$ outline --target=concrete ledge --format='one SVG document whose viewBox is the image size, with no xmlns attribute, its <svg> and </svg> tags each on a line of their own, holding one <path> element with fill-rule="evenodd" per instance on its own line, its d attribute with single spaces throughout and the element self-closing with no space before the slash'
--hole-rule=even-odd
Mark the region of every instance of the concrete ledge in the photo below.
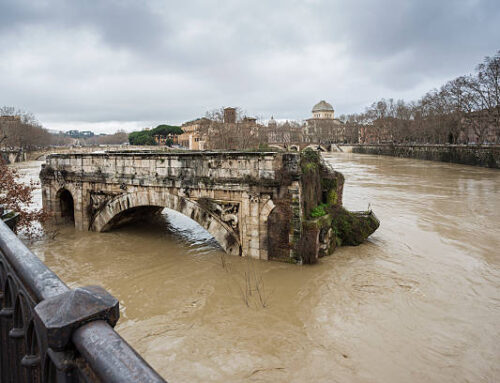
<svg viewBox="0 0 500 383">
<path fill-rule="evenodd" d="M 397 157 L 409 158 L 461 164 L 500 169 L 500 145 L 476 145 L 478 146 L 466 145 L 402 145 L 381 144 L 377 145 L 352 145 L 352 153 L 366 154 L 383 155 Z"/>
</svg>

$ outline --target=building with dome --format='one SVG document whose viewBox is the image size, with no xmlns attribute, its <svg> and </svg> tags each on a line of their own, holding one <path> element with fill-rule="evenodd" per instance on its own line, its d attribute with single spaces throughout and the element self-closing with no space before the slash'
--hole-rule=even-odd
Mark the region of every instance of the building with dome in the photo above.
<svg viewBox="0 0 500 383">
<path fill-rule="evenodd" d="M 307 143 L 324 144 L 341 143 L 346 142 L 345 125 L 339 120 L 334 118 L 334 109 L 331 104 L 323 100 L 314 105 L 312 109 L 312 117 L 306 120 L 304 127 L 303 140 Z"/>
<path fill-rule="evenodd" d="M 312 110 L 313 119 L 334 119 L 334 110 L 331 104 L 330 104 L 324 100 L 319 101 L 316 105 L 315 104 Z"/>
</svg>

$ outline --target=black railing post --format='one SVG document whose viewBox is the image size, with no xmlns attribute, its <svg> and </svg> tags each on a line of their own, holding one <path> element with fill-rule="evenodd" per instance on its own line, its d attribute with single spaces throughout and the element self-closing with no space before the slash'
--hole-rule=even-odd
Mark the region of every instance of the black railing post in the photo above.
<svg viewBox="0 0 500 383">
<path fill-rule="evenodd" d="M 0 383 L 49 382 L 65 383 L 90 382 L 112 382 L 121 383 L 144 382 L 166 382 L 112 328 L 117 322 L 119 317 L 119 302 L 102 288 L 93 286 L 70 290 L 40 259 L 30 252 L 0 218 Z"/>
<path fill-rule="evenodd" d="M 73 334 L 80 326 L 96 320 L 104 320 L 113 328 L 119 318 L 119 301 L 102 288 L 97 285 L 74 289 L 44 300 L 34 307 L 34 315 L 35 325 L 41 338 L 42 343 L 47 347 L 47 360 L 45 364 L 49 370 L 49 374 L 56 374 L 58 382 L 71 382 L 76 380 L 73 369 L 76 365 L 75 360 L 75 350 L 71 340 Z"/>
</svg>

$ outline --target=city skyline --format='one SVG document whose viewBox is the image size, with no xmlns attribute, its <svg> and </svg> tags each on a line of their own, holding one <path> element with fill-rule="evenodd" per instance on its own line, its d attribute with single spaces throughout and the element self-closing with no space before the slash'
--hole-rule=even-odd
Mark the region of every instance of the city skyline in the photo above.
<svg viewBox="0 0 500 383">
<path fill-rule="evenodd" d="M 57 130 L 76 129 L 110 133 L 120 129 L 131 131 L 164 122 L 178 124 L 204 115 L 206 111 L 223 106 L 239 106 L 255 117 L 301 120 L 307 118 L 313 105 L 323 98 L 333 105 L 337 115 L 359 112 L 380 98 L 414 100 L 456 76 L 471 73 L 484 56 L 495 54 L 498 48 L 500 8 L 494 1 L 431 2 L 385 1 L 374 4 L 362 1 L 346 4 L 338 2 L 313 1 L 294 3 L 280 1 L 269 4 L 243 1 L 220 6 L 213 2 L 183 4 L 155 1 L 146 4 L 136 3 L 87 2 L 83 4 L 68 4 L 55 0 L 35 5 L 29 1 L 6 1 L 0 4 L 0 105 L 13 106 L 34 113 L 46 128 Z"/>
</svg>

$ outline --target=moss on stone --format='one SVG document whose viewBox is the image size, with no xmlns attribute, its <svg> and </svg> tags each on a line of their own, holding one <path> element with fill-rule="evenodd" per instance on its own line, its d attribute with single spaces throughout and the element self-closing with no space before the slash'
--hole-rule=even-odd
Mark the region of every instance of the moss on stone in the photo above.
<svg viewBox="0 0 500 383">
<path fill-rule="evenodd" d="M 336 236 L 340 241 L 340 245 L 344 245 L 357 246 L 363 242 L 379 227 L 380 223 L 372 211 L 362 212 L 350 212 L 343 208 L 338 208 L 332 214 L 332 227 Z"/>
<path fill-rule="evenodd" d="M 338 194 L 336 190 L 334 189 L 330 189 L 327 194 L 327 204 L 330 205 L 336 205 L 338 202 Z"/>
<path fill-rule="evenodd" d="M 314 163 L 311 162 L 304 164 L 302 167 L 303 172 L 306 173 L 313 172 L 318 169 L 318 165 Z"/>
<path fill-rule="evenodd" d="M 358 245 L 367 239 L 379 226 L 379 220 L 370 212 L 350 212 L 342 207 L 342 198 L 344 179 L 342 174 L 333 170 L 326 164 L 322 160 L 318 151 L 306 150 L 301 153 L 300 162 L 303 212 L 302 233 L 298 246 L 302 263 L 315 263 L 318 256 L 323 256 L 332 253 L 338 245 Z"/>
<path fill-rule="evenodd" d="M 49 166 L 45 165 L 43 165 L 41 170 L 39 176 L 43 184 L 44 181 L 52 179 L 54 176 L 55 172 L 53 168 Z"/>
<path fill-rule="evenodd" d="M 323 188 L 328 190 L 332 189 L 336 189 L 337 185 L 337 179 L 331 178 L 323 178 L 322 177 L 321 182 Z"/>
<path fill-rule="evenodd" d="M 321 161 L 319 152 L 308 149 L 301 152 L 300 159 L 302 195 L 304 214 L 305 217 L 310 217 L 314 208 L 315 210 L 322 201 L 322 188 L 320 172 Z M 321 214 L 321 207 L 314 212 L 316 218 L 327 213 Z"/>
</svg>

